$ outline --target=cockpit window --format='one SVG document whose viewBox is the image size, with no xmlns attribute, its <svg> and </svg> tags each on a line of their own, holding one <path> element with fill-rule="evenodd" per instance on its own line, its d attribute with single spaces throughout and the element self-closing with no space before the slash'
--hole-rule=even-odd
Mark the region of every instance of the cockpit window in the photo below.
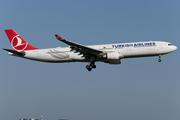
<svg viewBox="0 0 180 120">
<path fill-rule="evenodd" d="M 168 46 L 171 46 L 173 44 L 168 44 Z"/>
</svg>

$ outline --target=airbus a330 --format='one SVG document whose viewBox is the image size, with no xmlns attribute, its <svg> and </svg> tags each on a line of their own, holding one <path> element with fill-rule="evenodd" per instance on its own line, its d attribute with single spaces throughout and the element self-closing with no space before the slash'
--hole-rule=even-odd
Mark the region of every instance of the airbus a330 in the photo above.
<svg viewBox="0 0 180 120">
<path fill-rule="evenodd" d="M 168 42 L 160 41 L 149 41 L 143 42 L 121 43 L 109 44 L 95 45 L 91 45 L 87 46 L 75 43 L 64 39 L 56 34 L 55 35 L 56 39 L 70 46 L 71 47 L 65 47 L 61 48 L 61 47 L 45 49 L 41 49 L 34 47 L 28 43 L 18 34 L 13 30 L 9 29 L 5 31 L 14 50 L 10 49 L 3 49 L 9 52 L 7 53 L 10 55 L 28 59 L 33 60 L 45 62 L 59 63 L 68 62 L 89 62 L 89 63 L 86 67 L 88 71 L 92 71 L 91 70 L 96 68 L 95 62 L 102 62 L 112 64 L 121 64 L 121 59 L 127 58 L 144 57 L 155 56 L 159 56 L 159 57 L 158 61 L 161 62 L 161 56 L 165 54 L 171 53 L 177 49 L 177 47 Z"/>
</svg>

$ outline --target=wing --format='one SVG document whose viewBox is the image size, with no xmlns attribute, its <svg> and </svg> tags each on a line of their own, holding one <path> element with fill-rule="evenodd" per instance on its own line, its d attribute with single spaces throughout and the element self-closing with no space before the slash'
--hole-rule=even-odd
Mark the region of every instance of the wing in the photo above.
<svg viewBox="0 0 180 120">
<path fill-rule="evenodd" d="M 56 34 L 56 36 L 55 34 L 56 38 L 62 42 L 63 42 L 69 45 L 72 51 L 75 50 L 75 52 L 80 52 L 78 53 L 85 55 L 83 56 L 93 55 L 97 56 L 99 53 L 103 53 L 103 51 L 102 51 L 88 47 L 83 45 L 72 42 L 64 39 L 61 38 L 63 37 L 61 37 Z"/>
</svg>

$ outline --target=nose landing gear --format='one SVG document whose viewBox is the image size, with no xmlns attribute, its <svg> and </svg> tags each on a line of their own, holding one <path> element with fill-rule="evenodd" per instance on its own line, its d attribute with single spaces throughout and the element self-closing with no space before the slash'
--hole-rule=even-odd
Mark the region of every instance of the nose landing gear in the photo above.
<svg viewBox="0 0 180 120">
<path fill-rule="evenodd" d="M 161 55 L 159 55 L 158 63 L 159 62 L 163 61 L 161 59 Z"/>
</svg>

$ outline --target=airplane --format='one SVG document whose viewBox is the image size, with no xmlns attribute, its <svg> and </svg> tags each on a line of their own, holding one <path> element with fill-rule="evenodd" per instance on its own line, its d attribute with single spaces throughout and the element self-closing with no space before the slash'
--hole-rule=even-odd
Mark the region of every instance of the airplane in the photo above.
<svg viewBox="0 0 180 120">
<path fill-rule="evenodd" d="M 158 61 L 161 62 L 161 56 L 165 54 L 171 53 L 177 49 L 177 47 L 168 42 L 158 41 L 149 41 L 141 42 L 123 43 L 107 44 L 97 45 L 90 45 L 86 46 L 73 42 L 66 40 L 59 36 L 59 35 L 55 34 L 56 39 L 70 46 L 68 47 L 61 47 L 45 49 L 41 49 L 34 47 L 28 43 L 17 33 L 12 29 L 9 29 L 5 30 L 5 34 L 6 33 L 13 48 L 13 50 L 11 49 L 5 49 L 3 50 L 8 51 L 9 56 L 10 55 L 19 57 L 32 60 L 44 62 L 58 63 L 71 62 L 89 62 L 88 66 L 87 64 L 85 68 L 89 71 L 96 68 L 95 62 L 102 62 L 112 64 L 121 64 L 121 59 L 129 58 L 142 57 L 159 56 L 159 57 Z"/>
</svg>

